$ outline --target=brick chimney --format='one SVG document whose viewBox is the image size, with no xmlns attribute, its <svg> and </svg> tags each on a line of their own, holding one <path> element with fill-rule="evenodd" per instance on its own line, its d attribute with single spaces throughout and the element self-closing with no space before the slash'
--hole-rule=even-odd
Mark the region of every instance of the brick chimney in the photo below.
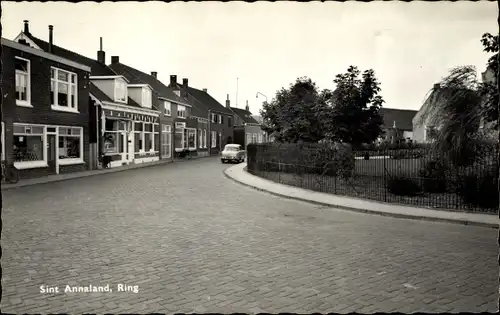
<svg viewBox="0 0 500 315">
<path fill-rule="evenodd" d="M 103 44 L 102 37 L 100 37 L 100 49 L 97 53 L 97 59 L 99 63 L 104 64 L 105 64 L 105 52 L 103 50 Z"/>
<path fill-rule="evenodd" d="M 170 75 L 170 86 L 174 87 L 175 86 L 177 85 L 177 75 Z"/>
<path fill-rule="evenodd" d="M 29 21 L 27 20 L 22 21 L 24 22 L 24 33 L 26 34 L 30 34 L 29 29 Z"/>
<path fill-rule="evenodd" d="M 111 58 L 111 62 L 112 64 L 116 64 L 120 62 L 119 60 L 119 56 L 112 56 Z"/>
<path fill-rule="evenodd" d="M 435 85 L 434 83 L 434 89 L 439 89 L 440 87 L 440 83 L 436 83 Z"/>
<path fill-rule="evenodd" d="M 246 111 L 249 111 L 248 99 L 246 102 L 246 106 L 245 107 Z"/>
<path fill-rule="evenodd" d="M 157 72 L 151 72 L 151 76 L 154 76 L 152 77 L 157 78 Z"/>
<path fill-rule="evenodd" d="M 49 25 L 49 53 L 52 53 L 53 51 L 53 26 L 51 25 Z"/>
<path fill-rule="evenodd" d="M 183 94 L 182 96 L 186 98 L 188 97 L 188 80 L 187 78 L 183 78 L 183 85 L 182 83 L 183 89 Z"/>
<path fill-rule="evenodd" d="M 229 94 L 227 94 L 226 107 L 226 108 L 230 108 L 230 103 Z"/>
<path fill-rule="evenodd" d="M 207 93 L 207 88 L 205 88 L 204 87 L 203 92 Z"/>
</svg>

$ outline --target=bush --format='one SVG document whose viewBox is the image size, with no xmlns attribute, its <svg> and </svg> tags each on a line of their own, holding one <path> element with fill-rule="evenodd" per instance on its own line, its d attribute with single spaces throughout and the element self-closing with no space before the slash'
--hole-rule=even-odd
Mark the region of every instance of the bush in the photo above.
<svg viewBox="0 0 500 315">
<path fill-rule="evenodd" d="M 305 143 L 293 144 L 267 143 L 265 144 L 252 144 L 247 147 L 247 159 L 250 170 L 259 170 L 271 172 L 301 173 L 313 173 L 334 176 L 342 176 L 347 177 L 351 175 L 355 164 L 353 153 L 350 146 L 345 144 L 329 143 L 317 144 Z"/>
<path fill-rule="evenodd" d="M 446 175 L 448 169 L 443 161 L 433 160 L 426 163 L 420 172 L 420 176 L 423 180 L 422 185 L 423 191 L 430 193 L 442 193 L 446 192 L 447 188 L 447 184 Z"/>
<path fill-rule="evenodd" d="M 425 151 L 420 149 L 398 149 L 400 150 L 395 150 L 391 152 L 390 156 L 394 159 L 412 159 L 421 158 L 425 155 Z"/>
<path fill-rule="evenodd" d="M 416 196 L 421 193 L 421 189 L 417 183 L 412 179 L 401 176 L 395 176 L 397 177 L 392 177 L 387 180 L 387 189 L 393 194 L 403 196 Z"/>
<path fill-rule="evenodd" d="M 459 185 L 459 193 L 465 203 L 471 205 L 477 206 L 481 208 L 494 209 L 498 209 L 499 205 L 498 178 L 498 165 L 488 167 L 483 174 L 477 174 L 478 167 L 476 164 L 476 174 L 471 171 L 472 167 L 470 168 L 466 175 L 461 178 L 461 185 Z"/>
</svg>

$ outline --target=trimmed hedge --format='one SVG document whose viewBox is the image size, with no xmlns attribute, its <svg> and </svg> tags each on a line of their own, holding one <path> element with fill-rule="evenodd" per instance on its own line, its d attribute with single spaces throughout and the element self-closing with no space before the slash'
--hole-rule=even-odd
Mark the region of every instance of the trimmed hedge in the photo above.
<svg viewBox="0 0 500 315">
<path fill-rule="evenodd" d="M 267 143 L 262 144 L 249 144 L 247 148 L 248 170 L 260 170 L 270 172 L 277 172 L 303 174 L 308 173 L 342 177 L 347 178 L 351 176 L 354 169 L 355 162 L 353 153 L 349 145 L 332 143 L 318 144 L 303 143 L 295 144 Z"/>
</svg>

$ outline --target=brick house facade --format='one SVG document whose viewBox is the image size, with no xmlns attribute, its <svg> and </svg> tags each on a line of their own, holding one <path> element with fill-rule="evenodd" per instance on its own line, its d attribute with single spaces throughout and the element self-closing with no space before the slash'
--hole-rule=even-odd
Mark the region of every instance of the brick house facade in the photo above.
<svg viewBox="0 0 500 315">
<path fill-rule="evenodd" d="M 19 171 L 19 178 L 24 179 L 85 170 L 89 168 L 88 160 L 89 134 L 89 81 L 90 67 L 46 52 L 27 40 L 16 42 L 2 38 L 2 91 L 3 97 L 2 112 L 2 162 L 16 167 Z"/>
<path fill-rule="evenodd" d="M 230 108 L 234 114 L 234 135 L 235 143 L 242 144 L 245 148 L 250 143 L 259 143 L 268 142 L 269 140 L 266 133 L 261 129 L 261 124 L 257 121 L 249 110 L 248 101 L 245 109 L 238 108 L 234 107 L 230 107 L 229 98 L 226 102 L 226 107 Z"/>
<path fill-rule="evenodd" d="M 208 126 L 207 135 L 200 138 L 205 141 L 207 150 L 209 155 L 219 155 L 226 144 L 234 142 L 233 128 L 229 123 L 233 117 L 233 113 L 222 105 L 210 95 L 206 89 L 200 90 L 189 86 L 188 79 L 184 78 L 181 84 L 177 83 L 177 75 L 170 75 L 171 81 L 169 87 L 179 91 L 183 97 L 190 99 L 193 105 L 193 116 L 198 116 L 199 130 L 205 130 Z"/>
</svg>

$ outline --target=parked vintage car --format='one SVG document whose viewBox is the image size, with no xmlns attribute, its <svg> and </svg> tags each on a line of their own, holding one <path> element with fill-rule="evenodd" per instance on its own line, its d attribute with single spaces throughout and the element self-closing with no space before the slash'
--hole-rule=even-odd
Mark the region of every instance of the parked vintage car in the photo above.
<svg viewBox="0 0 500 315">
<path fill-rule="evenodd" d="M 221 161 L 222 163 L 231 162 L 237 162 L 237 163 L 246 161 L 245 160 L 246 152 L 243 150 L 241 145 L 237 144 L 227 144 L 221 154 Z"/>
</svg>

